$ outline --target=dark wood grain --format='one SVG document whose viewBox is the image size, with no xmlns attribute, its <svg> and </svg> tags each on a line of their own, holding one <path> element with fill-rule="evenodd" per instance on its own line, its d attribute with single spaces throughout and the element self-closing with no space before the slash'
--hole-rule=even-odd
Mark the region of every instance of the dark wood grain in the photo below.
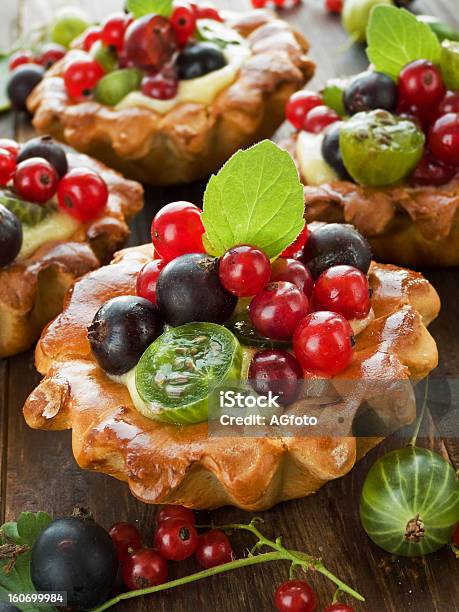
<svg viewBox="0 0 459 612">
<path fill-rule="evenodd" d="M 288 546 L 322 557 L 327 566 L 366 597 L 366 604 L 352 604 L 357 611 L 386 612 L 453 612 L 459 610 L 459 565 L 447 548 L 425 559 L 409 560 L 391 557 L 372 544 L 361 529 L 358 516 L 358 503 L 363 479 L 374 460 L 389 450 L 402 445 L 404 441 L 399 434 L 373 450 L 347 477 L 331 483 L 311 497 L 282 504 L 263 514 L 266 533 L 273 537 L 282 534 Z M 0 363 L 0 518 L 13 518 L 22 510 L 46 510 L 56 515 L 68 514 L 74 505 L 87 505 L 105 527 L 118 520 L 138 521 L 148 544 L 154 524 L 155 508 L 134 500 L 124 484 L 105 476 L 80 470 L 73 459 L 70 432 L 48 433 L 28 429 L 22 418 L 21 410 L 24 400 L 40 379 L 33 366 L 32 351 Z M 441 362 L 431 385 L 430 398 L 433 418 L 428 418 L 421 443 L 447 456 L 459 468 L 459 445 L 457 434 L 459 395 L 459 372 L 457 331 L 459 291 L 457 270 L 434 270 L 425 273 L 439 291 L 443 304 L 441 315 L 430 328 L 438 343 Z M 256 612 L 273 610 L 272 594 L 277 584 L 287 578 L 288 566 L 280 563 L 257 567 L 208 580 L 141 601 L 125 603 L 118 608 L 122 612 L 156 610 L 160 612 L 213 611 L 217 606 L 221 612 L 239 611 Z M 357 72 L 366 65 L 362 47 L 349 48 L 338 18 L 327 15 L 323 9 L 323 0 L 306 0 L 303 6 L 285 12 L 284 17 L 306 34 L 312 45 L 311 54 L 319 66 L 312 86 L 319 87 L 327 77 Z M 148 241 L 150 224 L 155 211 L 168 202 L 179 199 L 201 202 L 203 183 L 174 189 L 147 189 L 145 209 L 132 226 L 131 245 Z M 422 12 L 434 14 L 459 24 L 457 0 L 420 0 L 416 5 Z M 21 19 L 25 26 L 45 17 L 57 3 L 52 0 L 36 0 L 31 10 L 23 10 Z M 251 515 L 233 508 L 222 508 L 211 515 L 215 522 L 248 521 Z M 331 601 L 334 590 L 328 581 L 314 575 L 313 579 L 322 607 Z M 82 3 L 100 17 L 110 8 L 121 7 L 121 1 L 103 0 L 97 3 L 85 0 Z M 16 128 L 10 115 L 0 121 L 0 135 L 10 135 Z M 234 542 L 239 555 L 252 545 L 249 538 L 235 534 Z M 192 571 L 196 565 L 192 561 L 171 567 L 172 576 Z M 16 127 L 17 136 L 24 140 L 31 132 L 27 122 L 21 121 Z M 229 0 L 219 5 L 238 9 L 248 7 L 247 0 Z M 447 387 L 443 381 L 447 376 L 451 381 Z M 29 0 L 23 0 L 22 7 L 29 6 Z"/>
</svg>

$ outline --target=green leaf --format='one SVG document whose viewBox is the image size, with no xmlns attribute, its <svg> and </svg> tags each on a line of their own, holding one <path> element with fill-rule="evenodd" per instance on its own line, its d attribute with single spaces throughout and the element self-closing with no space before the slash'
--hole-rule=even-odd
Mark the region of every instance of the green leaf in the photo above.
<svg viewBox="0 0 459 612">
<path fill-rule="evenodd" d="M 0 558 L 0 601 L 8 601 L 8 593 L 32 593 L 36 592 L 30 577 L 30 550 L 38 536 L 52 520 L 50 516 L 43 512 L 34 513 L 24 512 L 20 516 L 17 522 L 5 523 L 0 529 L 0 545 L 11 544 L 28 547 L 28 549 L 17 557 L 14 567 L 9 572 L 5 571 L 10 560 Z M 55 608 L 45 604 L 31 603 L 14 603 L 22 612 L 54 612 Z"/>
<path fill-rule="evenodd" d="M 167 17 L 171 16 L 173 0 L 127 0 L 126 5 L 127 10 L 137 19 L 138 18 L 150 14 L 155 14 Z"/>
<path fill-rule="evenodd" d="M 428 25 L 418 20 L 415 15 L 403 9 L 385 5 L 377 6 L 372 10 L 367 31 L 368 46 L 367 51 L 368 58 L 373 64 L 376 71 L 382 72 L 396 79 L 404 65 L 418 59 L 427 59 L 438 65 L 441 50 L 439 41 Z"/>
<path fill-rule="evenodd" d="M 9 55 L 2 55 L 0 58 L 0 113 L 6 111 L 10 109 L 10 101 L 7 95 L 6 90 L 8 80 L 9 76 L 9 70 L 8 65 Z"/>
<path fill-rule="evenodd" d="M 271 259 L 276 257 L 295 240 L 304 226 L 304 201 L 303 192 L 294 163 L 289 154 L 270 141 L 266 140 L 246 150 L 241 150 L 234 154 L 218 173 L 210 178 L 205 193 L 202 219 L 206 232 L 204 240 L 209 253 L 220 256 L 233 246 L 244 243 L 257 246 Z"/>
</svg>

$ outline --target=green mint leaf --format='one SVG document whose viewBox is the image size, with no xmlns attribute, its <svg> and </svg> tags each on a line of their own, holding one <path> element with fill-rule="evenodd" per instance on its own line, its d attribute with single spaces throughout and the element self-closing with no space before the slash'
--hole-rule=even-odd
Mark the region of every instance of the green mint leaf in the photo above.
<svg viewBox="0 0 459 612">
<path fill-rule="evenodd" d="M 0 58 L 0 113 L 6 111 L 10 109 L 10 101 L 7 95 L 6 90 L 7 84 L 9 77 L 9 70 L 8 66 L 9 56 L 7 55 L 2 55 Z"/>
<path fill-rule="evenodd" d="M 376 71 L 382 72 L 395 79 L 406 64 L 418 59 L 427 59 L 438 65 L 440 57 L 440 44 L 436 36 L 427 24 L 420 21 L 411 13 L 403 9 L 385 5 L 374 7 L 371 13 L 367 31 L 367 39 L 368 43 L 367 54 L 370 61 L 374 66 Z"/>
<path fill-rule="evenodd" d="M 126 5 L 127 10 L 137 19 L 138 18 L 150 14 L 155 14 L 168 17 L 172 14 L 172 0 L 127 0 Z"/>
<path fill-rule="evenodd" d="M 241 150 L 234 154 L 218 173 L 210 178 L 205 193 L 202 219 L 206 232 L 204 240 L 209 253 L 220 257 L 230 248 L 239 244 L 250 244 L 259 248 L 271 259 L 276 257 L 296 239 L 304 225 L 304 202 L 303 191 L 294 163 L 289 154 L 270 141 L 266 140 L 246 150 Z"/>
<path fill-rule="evenodd" d="M 8 602 L 8 593 L 34 593 L 35 589 L 30 578 L 30 550 L 38 536 L 52 520 L 50 516 L 43 512 L 34 513 L 26 512 L 21 514 L 17 522 L 5 523 L 0 529 L 0 545 L 11 544 L 29 547 L 29 549 L 19 555 L 11 571 L 7 572 L 9 560 L 0 558 L 0 601 Z M 55 608 L 45 604 L 31 603 L 14 603 L 22 612 L 55 612 Z"/>
<path fill-rule="evenodd" d="M 210 19 L 198 19 L 196 29 L 198 39 L 204 41 L 213 43 L 223 48 L 233 44 L 241 44 L 244 39 L 234 30 L 217 21 Z"/>
</svg>

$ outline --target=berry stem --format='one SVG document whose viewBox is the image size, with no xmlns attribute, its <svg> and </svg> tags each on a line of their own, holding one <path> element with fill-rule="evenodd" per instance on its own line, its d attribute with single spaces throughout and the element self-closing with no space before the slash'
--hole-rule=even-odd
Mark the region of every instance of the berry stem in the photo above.
<svg viewBox="0 0 459 612">
<path fill-rule="evenodd" d="M 91 612 L 102 612 L 125 600 L 166 590 L 180 586 L 228 571 L 272 561 L 287 560 L 294 566 L 300 567 L 306 571 L 312 569 L 322 574 L 328 578 L 337 586 L 339 590 L 348 594 L 360 601 L 366 601 L 361 595 L 339 579 L 324 566 L 321 560 L 301 552 L 285 549 L 279 537 L 274 541 L 267 538 L 254 526 L 260 519 L 255 518 L 248 524 L 230 524 L 222 526 L 204 526 L 208 528 L 216 528 L 225 531 L 243 530 L 251 533 L 259 540 L 247 557 L 239 559 L 149 588 L 132 591 L 117 596 L 96 608 Z M 257 549 L 264 546 L 269 547 L 273 551 L 257 554 L 253 554 Z"/>
</svg>

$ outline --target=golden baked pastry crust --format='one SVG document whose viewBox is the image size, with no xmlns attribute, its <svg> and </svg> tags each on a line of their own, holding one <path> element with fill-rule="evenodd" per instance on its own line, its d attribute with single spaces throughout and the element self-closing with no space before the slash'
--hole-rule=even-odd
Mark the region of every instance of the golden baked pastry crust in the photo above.
<svg viewBox="0 0 459 612">
<path fill-rule="evenodd" d="M 28 98 L 28 107 L 34 116 L 33 123 L 40 132 L 45 132 L 81 151 L 101 160 L 131 178 L 150 184 L 167 185 L 190 182 L 207 177 L 218 169 L 236 151 L 272 135 L 283 120 L 285 104 L 291 94 L 302 87 L 313 76 L 314 64 L 306 56 L 309 46 L 305 39 L 288 25 L 267 11 L 259 10 L 236 16 L 228 22 L 248 40 L 252 55 L 241 69 L 236 81 L 218 95 L 210 107 L 188 103 L 179 105 L 166 114 L 161 115 L 152 110 L 138 107 L 116 110 L 93 101 L 75 104 L 67 95 L 59 72 L 63 64 L 57 64 Z"/>
<path fill-rule="evenodd" d="M 85 155 L 74 153 L 67 153 L 69 168 L 86 167 L 96 170 L 106 181 L 109 192 L 109 199 L 102 216 L 86 224 L 82 224 L 69 240 L 49 242 L 42 246 L 30 256 L 0 269 L 0 359 L 28 349 L 38 338 L 45 325 L 61 311 L 65 293 L 77 278 L 109 261 L 115 251 L 124 245 L 129 235 L 128 223 L 143 207 L 143 187 L 139 184 L 125 179 L 117 173 Z"/>
<path fill-rule="evenodd" d="M 37 346 L 36 367 L 46 377 L 29 397 L 24 408 L 25 418 L 30 427 L 51 430 L 72 428 L 74 456 L 81 467 L 106 473 L 128 483 L 134 495 L 146 503 L 176 503 L 195 508 L 212 508 L 230 504 L 249 510 L 266 509 L 280 501 L 308 495 L 330 480 L 345 475 L 353 466 L 355 461 L 380 440 L 375 438 L 335 437 L 286 437 L 280 438 L 208 437 L 207 423 L 180 427 L 157 422 L 141 415 L 134 407 L 126 387 L 111 380 L 93 359 L 87 337 L 86 329 L 100 305 L 113 296 L 134 293 L 136 276 L 142 265 L 152 257 L 152 246 L 130 248 L 117 254 L 113 263 L 84 277 L 67 297 L 63 313 L 49 325 Z M 414 418 L 414 401 L 412 395 L 397 397 L 386 385 L 389 380 L 405 381 L 424 377 L 437 365 L 437 348 L 425 326 L 438 314 L 440 302 L 434 289 L 420 274 L 391 266 L 373 264 L 370 274 L 374 318 L 358 336 L 354 360 L 342 377 L 333 379 L 333 386 L 339 389 L 345 378 L 367 377 L 384 386 L 385 401 L 372 407 L 398 427 Z M 350 423 L 356 408 L 351 414 L 343 412 Z M 337 407 L 333 406 L 331 412 L 335 419 Z M 364 391 L 357 404 L 365 399 Z"/>
<path fill-rule="evenodd" d="M 307 222 L 316 221 L 349 223 L 355 226 L 370 242 L 375 259 L 394 263 L 410 267 L 442 267 L 459 265 L 459 173 L 452 181 L 442 186 L 412 186 L 404 184 L 382 188 L 365 188 L 349 181 L 339 181 L 319 186 L 305 186 L 305 218 Z M 289 151 L 296 161 L 296 134 L 289 141 L 281 144 Z"/>
</svg>

